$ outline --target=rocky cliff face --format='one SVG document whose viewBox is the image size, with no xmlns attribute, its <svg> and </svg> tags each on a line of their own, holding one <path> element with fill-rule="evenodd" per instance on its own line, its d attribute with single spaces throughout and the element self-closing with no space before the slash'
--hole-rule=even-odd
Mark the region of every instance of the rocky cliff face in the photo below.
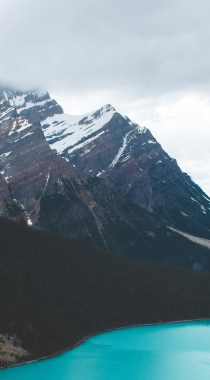
<svg viewBox="0 0 210 380">
<path fill-rule="evenodd" d="M 139 126 L 120 114 L 110 105 L 106 105 L 97 111 L 83 116 L 72 116 L 61 114 L 49 117 L 41 122 L 44 134 L 51 147 L 56 149 L 59 154 L 72 164 L 75 173 L 83 177 L 96 177 L 106 179 L 119 189 L 134 203 L 146 209 L 150 212 L 154 212 L 160 216 L 161 220 L 195 234 L 199 234 L 205 237 L 210 237 L 209 231 L 210 223 L 210 199 L 190 178 L 187 174 L 182 172 L 175 159 L 171 158 L 162 148 L 147 128 Z"/>
<path fill-rule="evenodd" d="M 62 108 L 44 91 L 23 92 L 0 88 L 0 214 L 31 224 L 35 227 L 49 230 L 82 240 L 117 253 L 127 255 L 131 257 L 170 262 L 169 256 L 160 256 L 167 233 L 164 225 L 169 225 L 203 237 L 210 237 L 210 199 L 186 174 L 181 171 L 175 160 L 169 157 L 147 128 L 139 126 L 120 114 L 109 104 L 94 112 L 80 116 L 64 115 Z M 189 258 L 187 254 L 184 266 Z"/>
<path fill-rule="evenodd" d="M 54 101 L 50 101 L 49 94 L 36 92 L 32 93 L 23 93 L 8 91 L 0 91 L 0 129 L 1 133 L 0 148 L 0 171 L 2 178 L 2 182 L 0 191 L 4 193 L 3 197 L 9 199 L 17 205 L 20 209 L 25 210 L 26 217 L 29 221 L 35 217 L 38 212 L 39 204 L 39 199 L 46 189 L 50 176 L 55 180 L 60 173 L 70 172 L 71 168 L 56 152 L 50 148 L 46 140 L 41 127 L 40 120 L 47 114 L 53 114 L 56 112 L 62 112 L 61 107 Z"/>
</svg>

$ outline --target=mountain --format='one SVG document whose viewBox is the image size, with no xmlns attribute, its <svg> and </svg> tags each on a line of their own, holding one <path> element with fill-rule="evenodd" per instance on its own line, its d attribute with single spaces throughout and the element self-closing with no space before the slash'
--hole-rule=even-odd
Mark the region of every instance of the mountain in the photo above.
<svg viewBox="0 0 210 380">
<path fill-rule="evenodd" d="M 107 179 L 133 202 L 151 212 L 157 213 L 162 220 L 181 228 L 189 232 L 195 233 L 210 238 L 210 199 L 190 178 L 187 174 L 182 172 L 175 159 L 169 157 L 147 128 L 139 126 L 120 114 L 109 104 L 94 112 L 86 115 L 73 117 L 63 114 L 51 116 L 41 122 L 46 139 L 52 148 L 56 149 L 58 153 L 73 165 L 77 174 L 83 177 L 87 176 Z"/>
<path fill-rule="evenodd" d="M 0 127 L 1 131 L 0 150 L 0 215 L 32 225 L 36 228 L 51 231 L 84 241 L 100 248 L 132 258 L 165 262 L 191 268 L 198 261 L 208 267 L 209 263 L 207 250 L 188 241 L 180 247 L 178 234 L 167 227 L 172 227 L 205 238 L 210 238 L 210 199 L 190 178 L 187 174 L 182 172 L 175 160 L 169 157 L 147 128 L 139 126 L 117 112 L 110 104 L 86 115 L 78 116 L 66 115 L 56 101 L 50 98 L 48 92 L 32 91 L 19 91 L 4 88 L 0 90 Z"/>
</svg>

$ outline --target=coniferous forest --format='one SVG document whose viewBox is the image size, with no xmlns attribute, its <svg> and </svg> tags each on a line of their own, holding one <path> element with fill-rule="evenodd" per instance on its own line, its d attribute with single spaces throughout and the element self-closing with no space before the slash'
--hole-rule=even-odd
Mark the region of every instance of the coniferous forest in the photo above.
<svg viewBox="0 0 210 380">
<path fill-rule="evenodd" d="M 45 232 L 26 227 L 6 219 L 0 218 L 0 334 L 16 335 L 22 342 L 24 348 L 30 353 L 26 360 L 38 358 L 72 347 L 86 336 L 106 330 L 131 325 L 204 318 L 210 318 L 210 272 L 198 272 L 157 263 L 136 261 L 106 252 L 80 242 Z M 180 236 L 180 253 L 186 239 Z M 192 242 L 192 253 L 198 249 L 197 245 Z"/>
</svg>

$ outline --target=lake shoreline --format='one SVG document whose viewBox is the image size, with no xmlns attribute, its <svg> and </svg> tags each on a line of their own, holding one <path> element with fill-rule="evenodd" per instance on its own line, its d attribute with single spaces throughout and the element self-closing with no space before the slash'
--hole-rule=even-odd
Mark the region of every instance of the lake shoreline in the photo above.
<svg viewBox="0 0 210 380">
<path fill-rule="evenodd" d="M 57 357 L 65 353 L 74 349 L 84 343 L 88 339 L 98 335 L 113 331 L 120 330 L 137 327 L 151 326 L 162 325 L 175 324 L 187 322 L 194 322 L 205 321 L 210 321 L 210 319 L 206 318 L 199 318 L 201 319 L 183 320 L 174 321 L 166 322 L 161 322 L 144 324 L 132 325 L 105 330 L 97 333 L 86 336 L 74 345 L 73 346 L 61 351 L 57 351 L 57 352 L 51 355 L 43 357 L 29 361 L 18 363 L 13 365 L 9 365 L 6 367 L 0 367 L 0 370 L 11 368 L 28 364 L 30 364 L 49 359 Z"/>
</svg>

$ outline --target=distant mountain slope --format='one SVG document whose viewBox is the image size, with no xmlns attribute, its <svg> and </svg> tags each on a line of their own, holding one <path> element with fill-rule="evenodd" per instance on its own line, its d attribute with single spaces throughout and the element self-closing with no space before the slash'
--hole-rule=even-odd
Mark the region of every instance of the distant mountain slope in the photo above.
<svg viewBox="0 0 210 380">
<path fill-rule="evenodd" d="M 49 184 L 48 188 L 42 198 L 40 204 L 39 218 L 34 226 L 46 230 L 59 233 L 92 244 L 100 248 L 132 258 L 150 261 L 155 261 L 167 263 L 187 268 L 192 268 L 196 262 L 200 263 L 206 263 L 200 268 L 210 269 L 210 251 L 199 246 L 191 242 L 187 239 L 180 239 L 180 236 L 166 228 L 162 223 L 155 219 L 155 215 L 149 213 L 145 210 L 133 203 L 112 185 L 99 178 L 75 179 L 70 180 L 65 177 L 60 177 L 59 182 L 55 184 Z"/>
<path fill-rule="evenodd" d="M 56 148 L 59 154 L 73 165 L 77 174 L 84 176 L 106 178 L 124 193 L 128 195 L 133 202 L 145 208 L 150 212 L 153 211 L 160 215 L 161 219 L 182 228 L 186 231 L 206 237 L 210 237 L 210 199 L 190 178 L 187 174 L 181 171 L 175 159 L 169 157 L 147 128 L 139 126 L 120 114 L 110 105 L 106 105 L 97 111 L 83 116 L 71 116 L 63 114 L 51 116 L 42 122 L 44 134 L 51 147 Z"/>
<path fill-rule="evenodd" d="M 210 318 L 210 272 L 198 273 L 161 264 L 147 263 L 125 259 L 117 255 L 110 254 L 74 240 L 69 239 L 33 229 L 5 219 L 0 218 L 0 297 L 1 301 L 0 316 L 0 334 L 16 335 L 18 340 L 21 339 L 24 348 L 28 350 L 30 356 L 20 359 L 28 360 L 52 354 L 71 347 L 85 337 L 92 334 L 109 329 L 131 325 L 201 318 Z M 180 245 L 187 239 L 180 236 Z M 0 366 L 6 366 L 7 362 L 1 361 Z"/>
<path fill-rule="evenodd" d="M 190 245 L 181 258 L 175 255 L 176 243 L 173 247 L 168 244 L 167 225 L 201 237 L 210 238 L 210 199 L 178 166 L 175 160 L 170 158 L 147 128 L 139 126 L 117 112 L 111 105 L 107 105 L 96 111 L 83 116 L 72 116 L 64 114 L 62 108 L 46 92 L 34 91 L 21 92 L 8 89 L 0 89 L 0 214 L 32 225 L 37 228 L 44 229 L 63 234 L 89 243 L 101 248 L 130 257 L 167 262 L 187 267 L 192 266 L 190 262 Z M 204 260 L 202 251 L 195 259 Z M 163 255 L 164 246 L 167 246 L 168 253 Z"/>
</svg>

